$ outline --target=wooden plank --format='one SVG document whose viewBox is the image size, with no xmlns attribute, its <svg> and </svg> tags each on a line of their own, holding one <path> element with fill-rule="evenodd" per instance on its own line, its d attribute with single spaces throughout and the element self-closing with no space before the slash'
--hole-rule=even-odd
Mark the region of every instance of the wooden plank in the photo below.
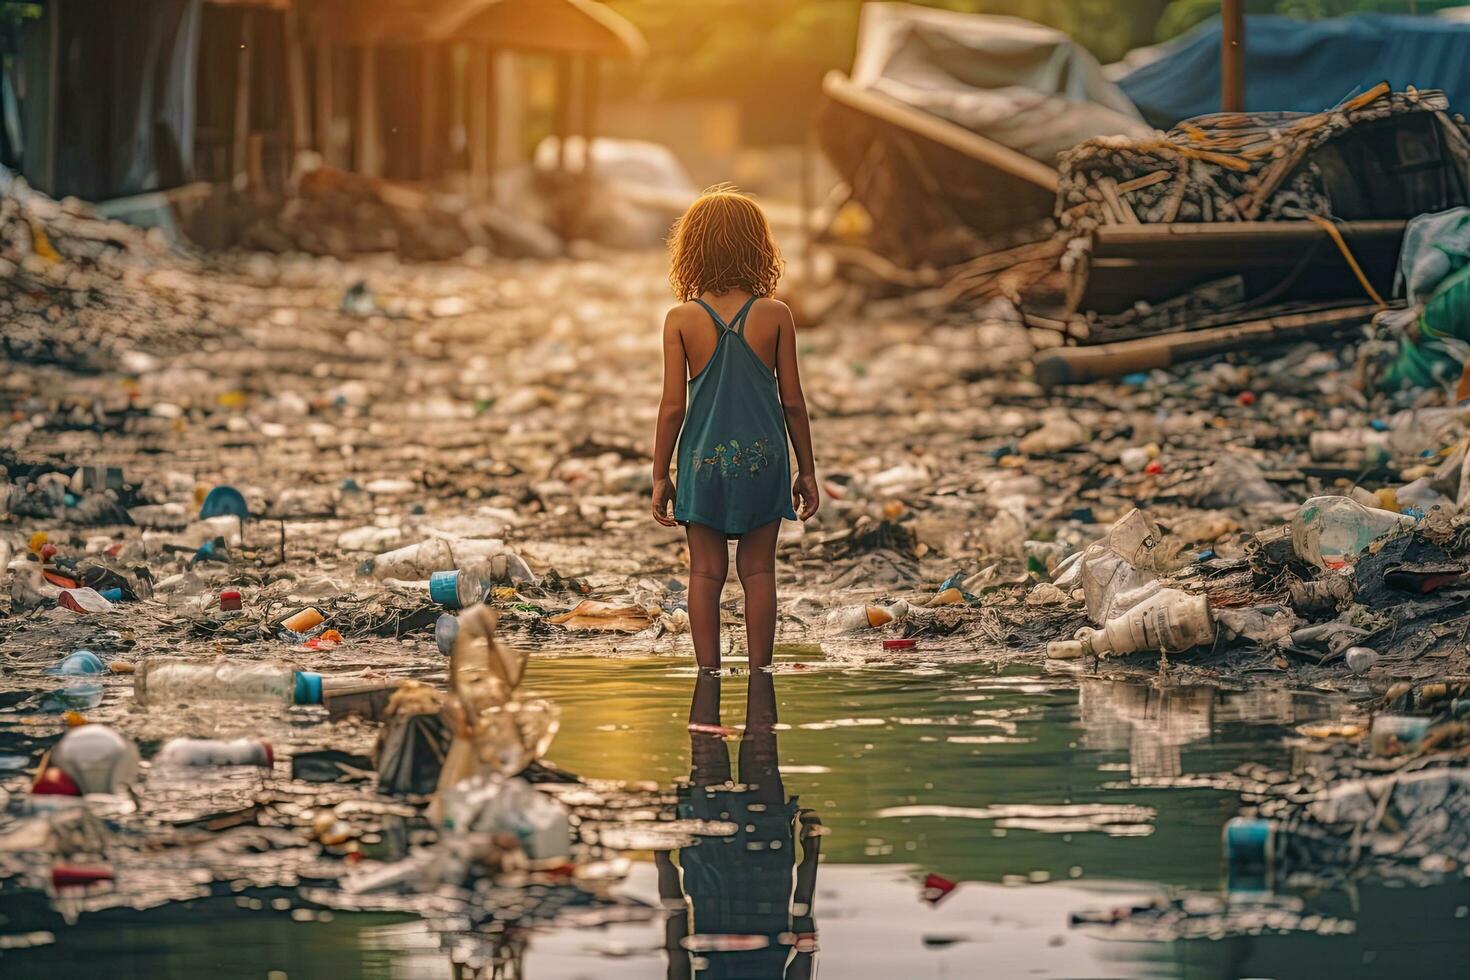
<svg viewBox="0 0 1470 980">
<path fill-rule="evenodd" d="M 237 57 L 235 88 L 231 166 L 232 181 L 237 190 L 249 186 L 248 165 L 248 142 L 251 118 L 251 76 L 254 51 L 253 44 L 254 12 L 247 8 L 240 11 L 240 45 Z"/>
<path fill-rule="evenodd" d="M 945 146 L 982 163 L 1053 192 L 1058 188 L 1059 178 L 1055 170 L 1018 152 L 947 121 L 912 108 L 889 97 L 858 86 L 839 71 L 830 71 L 823 80 L 823 90 L 827 97 L 859 111 Z"/>
<path fill-rule="evenodd" d="M 1379 308 L 1374 304 L 1348 307 L 1279 316 L 1194 331 L 1185 331 L 1109 344 L 1048 350 L 1035 358 L 1036 380 L 1045 388 L 1080 383 L 1165 367 L 1188 360 L 1245 348 L 1284 343 L 1358 327 L 1372 318 Z"/>
<path fill-rule="evenodd" d="M 1310 240 L 1327 237 L 1326 232 L 1312 221 L 1281 221 L 1277 222 L 1185 222 L 1166 224 L 1121 225 L 1098 228 L 1094 233 L 1097 254 L 1102 254 L 1112 247 L 1122 248 L 1153 244 L 1165 245 L 1182 238 L 1209 239 L 1225 244 L 1259 242 L 1276 242 L 1291 239 Z M 1366 220 L 1341 222 L 1339 228 L 1345 236 L 1387 234 L 1401 234 L 1406 224 L 1404 220 Z"/>
<path fill-rule="evenodd" d="M 441 46 L 432 42 L 419 46 L 419 120 L 418 175 L 421 180 L 438 176 L 439 149 L 442 139 L 440 93 L 440 62 Z"/>
</svg>

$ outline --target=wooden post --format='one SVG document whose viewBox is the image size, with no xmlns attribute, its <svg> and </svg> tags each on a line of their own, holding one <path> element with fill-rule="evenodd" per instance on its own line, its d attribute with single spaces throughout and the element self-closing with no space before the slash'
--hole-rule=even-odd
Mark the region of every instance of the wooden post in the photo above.
<svg viewBox="0 0 1470 980">
<path fill-rule="evenodd" d="M 570 55 L 563 54 L 556 58 L 556 74 L 554 120 L 554 132 L 557 138 L 557 171 L 562 174 L 566 172 L 567 152 L 567 140 L 572 129 L 571 120 L 576 95 L 573 86 L 573 63 Z"/>
<path fill-rule="evenodd" d="M 601 62 L 595 55 L 584 55 L 582 65 L 583 72 L 582 83 L 582 101 L 580 122 L 585 146 L 583 180 L 590 180 L 593 172 L 593 143 L 596 137 L 597 121 L 601 76 Z"/>
<path fill-rule="evenodd" d="M 500 159 L 501 86 L 499 76 L 503 52 L 489 47 L 485 54 L 485 92 L 486 132 L 485 137 L 486 183 L 485 193 L 493 200 L 495 196 L 494 176 L 499 167 Z"/>
<path fill-rule="evenodd" d="M 1244 64 L 1246 40 L 1243 0 L 1222 0 L 1221 66 L 1221 111 L 1226 112 L 1241 112 L 1245 110 L 1245 83 Z"/>
<path fill-rule="evenodd" d="M 372 44 L 364 44 L 360 50 L 358 82 L 358 116 L 355 134 L 356 138 L 355 169 L 366 176 L 378 176 L 381 169 L 376 70 L 376 47 Z"/>
<path fill-rule="evenodd" d="M 311 143 L 311 131 L 307 98 L 304 59 L 302 49 L 297 8 L 292 4 L 283 11 L 283 19 L 288 95 L 291 113 L 293 156 L 308 148 Z"/>
<path fill-rule="evenodd" d="M 240 42 L 237 57 L 231 167 L 232 183 L 238 191 L 248 186 L 248 140 L 250 128 L 253 45 L 254 12 L 248 8 L 240 8 Z"/>
<path fill-rule="evenodd" d="M 420 97 L 419 102 L 419 145 L 418 178 L 423 180 L 438 176 L 439 149 L 443 138 L 442 115 L 440 110 L 441 48 L 437 42 L 424 42 L 419 48 Z"/>
<path fill-rule="evenodd" d="M 467 138 L 470 164 L 471 184 L 476 194 L 483 193 L 488 183 L 490 164 L 488 157 L 490 117 L 488 103 L 490 93 L 489 78 L 489 51 L 484 45 L 476 43 L 470 49 L 466 86 L 468 118 L 467 123 Z"/>
<path fill-rule="evenodd" d="M 323 37 L 317 40 L 315 51 L 315 72 L 316 102 L 315 113 L 317 149 L 321 152 L 324 162 L 330 166 L 341 167 L 342 161 L 334 136 L 334 67 L 330 42 Z"/>
<path fill-rule="evenodd" d="M 53 197 L 61 198 L 57 185 L 59 172 L 57 159 L 60 112 L 60 81 L 62 70 L 60 57 L 62 1 L 57 0 L 44 8 L 48 22 L 47 99 L 45 111 L 47 115 L 45 142 L 44 190 Z"/>
</svg>

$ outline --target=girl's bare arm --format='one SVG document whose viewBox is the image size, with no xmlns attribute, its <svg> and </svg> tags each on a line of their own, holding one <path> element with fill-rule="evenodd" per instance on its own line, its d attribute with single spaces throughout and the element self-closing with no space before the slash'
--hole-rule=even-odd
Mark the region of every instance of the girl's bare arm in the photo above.
<svg viewBox="0 0 1470 980">
<path fill-rule="evenodd" d="M 776 355 L 778 388 L 790 440 L 796 456 L 798 472 L 793 488 L 793 503 L 801 520 L 807 520 L 816 513 L 820 503 L 815 474 L 814 454 L 808 413 L 798 371 L 796 331 L 793 317 L 788 307 L 783 303 L 779 304 L 779 329 Z"/>
<path fill-rule="evenodd" d="M 687 396 L 686 357 L 681 336 L 674 322 L 676 311 L 671 310 L 665 321 L 663 333 L 663 384 L 655 435 L 653 477 L 652 509 L 654 518 L 662 525 L 673 527 L 677 524 L 669 512 L 674 496 L 674 487 L 669 475 L 675 446 L 685 417 Z"/>
</svg>

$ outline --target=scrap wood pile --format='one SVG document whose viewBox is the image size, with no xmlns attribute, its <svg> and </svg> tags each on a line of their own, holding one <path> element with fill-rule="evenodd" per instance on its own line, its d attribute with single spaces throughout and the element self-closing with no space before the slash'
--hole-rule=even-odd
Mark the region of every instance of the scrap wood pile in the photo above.
<svg viewBox="0 0 1470 980">
<path fill-rule="evenodd" d="M 1310 161 L 1311 153 L 1354 127 L 1407 113 L 1434 113 L 1441 121 L 1445 138 L 1460 147 L 1461 154 L 1470 156 L 1470 143 L 1465 126 L 1448 118 L 1448 98 L 1438 90 L 1392 92 L 1385 82 L 1336 108 L 1306 116 L 1293 113 L 1224 113 L 1185 121 L 1160 138 L 1141 141 L 1124 138 L 1096 138 L 1085 141 L 1061 157 L 1058 224 L 1075 234 L 1104 225 L 1122 224 L 1300 219 L 1307 214 L 1332 217 L 1332 202 L 1320 169 Z"/>
</svg>

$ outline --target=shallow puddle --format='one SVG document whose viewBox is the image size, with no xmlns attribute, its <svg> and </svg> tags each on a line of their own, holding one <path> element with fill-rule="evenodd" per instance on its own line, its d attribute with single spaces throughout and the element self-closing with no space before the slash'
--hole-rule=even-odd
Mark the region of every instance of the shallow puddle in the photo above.
<svg viewBox="0 0 1470 980">
<path fill-rule="evenodd" d="M 704 821 L 716 834 L 671 852 L 632 851 L 632 872 L 616 891 L 656 911 L 614 924 L 569 923 L 507 940 L 498 953 L 530 977 L 797 977 L 889 978 L 900 976 L 1289 976 L 1325 970 L 1357 976 L 1412 969 L 1419 975 L 1455 975 L 1470 942 L 1465 926 L 1470 890 L 1461 878 L 1417 890 L 1364 881 L 1351 889 L 1319 890 L 1263 879 L 1225 881 L 1219 833 L 1240 801 L 1205 778 L 1249 761 L 1290 770 L 1294 726 L 1343 714 L 1343 702 L 1309 693 L 1154 685 L 975 663 L 909 662 L 846 668 L 796 648 L 753 686 L 743 671 L 699 681 L 687 659 L 533 659 L 526 686 L 561 705 L 561 727 L 549 760 L 584 777 L 678 788 L 678 820 Z M 198 902 L 201 922 L 168 910 L 120 931 L 106 916 L 86 917 L 54 943 L 4 954 L 35 970 L 124 955 L 143 972 L 219 965 L 298 976 L 454 977 L 452 965 L 466 954 L 432 924 L 344 914 L 304 923 L 302 909 L 239 917 Z M 1163 898 L 1188 912 L 1155 922 L 1098 925 L 1112 910 Z M 1408 936 L 1443 937 L 1429 950 Z"/>
</svg>

